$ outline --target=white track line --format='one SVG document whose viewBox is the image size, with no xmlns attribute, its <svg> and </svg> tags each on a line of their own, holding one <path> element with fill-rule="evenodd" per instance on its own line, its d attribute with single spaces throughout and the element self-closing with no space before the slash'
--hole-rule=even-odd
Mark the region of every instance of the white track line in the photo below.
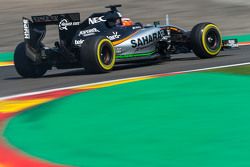
<svg viewBox="0 0 250 167">
<path fill-rule="evenodd" d="M 218 66 L 205 68 L 198 69 L 192 70 L 182 71 L 179 73 L 186 73 L 195 72 L 209 70 L 217 69 L 222 68 L 233 67 L 237 66 L 250 65 L 250 62 L 246 62 L 246 63 L 233 64 L 229 65 Z"/>
<path fill-rule="evenodd" d="M 143 76 L 138 76 L 140 77 L 135 77 L 119 79 L 115 80 L 104 81 L 95 83 L 85 84 L 73 86 L 58 88 L 52 89 L 41 91 L 37 91 L 26 93 L 25 93 L 14 95 L 4 97 L 0 97 L 0 100 L 5 100 L 15 98 L 27 96 L 36 95 L 46 93 L 50 93 L 52 92 L 64 90 L 77 88 L 82 87 L 92 86 L 100 84 L 112 83 L 113 82 L 124 81 L 130 79 L 138 79 L 142 77 Z"/>
<path fill-rule="evenodd" d="M 42 91 L 38 91 L 27 93 L 25 93 L 14 95 L 3 97 L 0 98 L 0 100 L 7 100 L 9 99 L 21 97 L 35 95 L 46 93 L 54 92 L 57 91 L 70 89 L 82 87 L 89 86 L 91 86 L 99 84 L 103 84 L 110 83 L 114 82 L 127 80 L 130 79 L 138 79 L 146 77 L 153 77 L 159 75 L 168 75 L 182 73 L 188 73 L 202 71 L 216 69 L 230 67 L 241 66 L 246 65 L 250 65 L 250 62 L 245 63 L 235 64 L 221 66 L 217 66 L 213 67 L 205 68 L 191 70 L 181 71 L 165 73 L 156 74 L 152 75 L 141 76 L 137 77 L 133 77 L 121 79 L 105 81 L 101 82 L 86 84 L 78 85 L 74 86 L 66 87 L 59 88 L 46 90 Z"/>
</svg>

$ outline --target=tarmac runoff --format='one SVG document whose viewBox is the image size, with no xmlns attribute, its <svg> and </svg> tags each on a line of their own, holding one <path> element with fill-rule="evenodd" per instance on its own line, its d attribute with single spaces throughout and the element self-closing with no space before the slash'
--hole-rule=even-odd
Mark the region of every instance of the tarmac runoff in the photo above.
<svg viewBox="0 0 250 167">
<path fill-rule="evenodd" d="M 113 149 L 109 150 L 110 155 L 118 154 L 119 156 L 112 161 L 102 156 L 110 141 L 120 147 L 123 141 L 127 144 L 122 138 L 129 134 L 118 133 L 115 127 L 120 127 L 124 133 L 134 129 L 140 129 L 139 124 L 136 119 L 128 120 L 128 118 L 140 118 L 141 121 L 145 120 L 142 125 L 148 126 L 147 122 L 155 127 L 148 130 L 143 128 L 141 134 L 134 131 L 137 135 L 138 139 L 146 139 L 151 132 L 156 134 L 151 139 L 162 145 L 168 141 L 173 146 L 169 152 L 165 152 L 167 156 L 170 156 L 171 150 L 180 149 L 180 152 L 175 152 L 174 157 L 170 157 L 171 159 L 168 164 L 174 166 L 184 165 L 176 162 L 176 158 L 184 156 L 187 149 L 191 149 L 190 159 L 183 159 L 187 163 L 191 163 L 195 155 L 204 148 L 211 148 L 211 150 L 217 152 L 215 157 L 221 156 L 222 160 L 225 160 L 228 155 L 236 158 L 233 160 L 238 160 L 245 163 L 250 163 L 245 158 L 244 150 L 234 150 L 235 154 L 241 152 L 244 153 L 235 157 L 233 154 L 227 155 L 228 148 L 215 141 L 226 141 L 227 146 L 239 145 L 240 148 L 246 148 L 246 142 L 237 143 L 241 140 L 249 138 L 242 133 L 236 133 L 233 128 L 225 129 L 227 125 L 233 124 L 233 117 L 236 118 L 237 127 L 244 131 L 243 125 L 248 117 L 245 111 L 249 111 L 249 106 L 239 97 L 245 97 L 242 99 L 249 99 L 249 76 L 232 75 L 204 73 L 198 74 L 194 73 L 178 75 L 186 72 L 177 72 L 179 73 L 163 74 L 129 79 L 89 85 L 81 86 L 68 89 L 36 93 L 12 97 L 2 98 L 2 111 L 2 121 L 25 109 L 24 107 L 14 109 L 7 106 L 13 104 L 13 100 L 20 100 L 20 104 L 27 104 L 26 109 L 64 96 L 84 91 L 89 91 L 82 94 L 78 94 L 68 97 L 63 98 L 32 109 L 22 113 L 10 120 L 5 129 L 4 136 L 12 146 L 26 152 L 26 155 L 21 153 L 21 159 L 19 151 L 11 149 L 14 154 L 10 157 L 18 157 L 18 161 L 12 161 L 12 165 L 16 167 L 15 163 L 24 164 L 31 160 L 36 162 L 47 163 L 46 165 L 52 165 L 48 161 L 60 164 L 82 166 L 81 164 L 88 164 L 92 166 L 99 166 L 97 159 L 101 158 L 108 166 L 113 165 L 109 163 L 114 163 L 118 164 L 123 163 L 122 155 L 126 156 L 129 166 L 135 166 L 134 159 L 146 166 L 157 160 L 160 164 L 167 164 L 162 158 L 161 161 L 149 153 L 145 153 L 140 156 L 141 150 L 144 146 L 140 143 L 133 154 L 122 154 L 121 151 Z M 106 135 L 104 145 L 96 148 L 89 160 L 87 154 L 77 153 L 84 157 L 81 161 L 79 157 L 64 157 L 67 152 L 66 148 L 60 153 L 54 154 L 52 149 L 47 155 L 46 149 L 52 145 L 48 139 L 52 135 L 46 134 L 49 137 L 43 141 L 49 145 L 42 145 L 38 139 L 38 135 L 46 133 L 48 126 L 52 129 L 47 131 L 51 134 L 53 129 L 57 129 L 59 124 L 52 124 L 53 120 L 63 121 L 65 125 L 70 125 L 59 129 L 68 129 L 80 122 L 83 127 L 88 127 L 87 132 L 98 129 L 97 134 L 80 133 L 81 129 L 76 130 L 80 136 L 79 140 L 87 136 L 89 140 L 82 140 L 85 141 L 82 149 L 90 148 L 89 142 L 95 139 L 101 138 L 101 134 Z M 185 136 L 189 140 L 182 147 L 178 148 L 179 144 L 174 137 L 181 140 L 181 135 L 189 135 L 194 129 L 198 134 L 202 132 L 202 136 L 198 138 Z M 114 102 L 109 110 L 99 110 L 91 109 L 92 103 L 98 104 L 103 107 L 109 101 Z M 189 133 L 176 135 L 169 138 L 167 137 L 175 132 L 170 130 L 169 133 L 159 135 L 169 128 L 168 125 L 174 129 L 186 131 Z M 205 145 L 198 145 L 194 143 L 198 141 L 205 141 L 206 137 L 211 136 L 212 143 Z M 107 128 L 102 134 L 99 127 L 106 127 L 107 120 L 111 122 L 108 125 L 110 129 L 109 133 L 114 133 L 115 135 L 107 135 Z M 155 147 L 147 147 L 152 153 L 160 151 L 160 145 L 151 145 Z M 39 97 L 48 100 L 38 103 L 30 103 L 30 99 L 34 99 Z M 73 134 L 60 138 L 62 143 L 67 141 L 68 137 L 73 139 Z M 219 114 L 217 118 L 221 118 L 226 125 L 223 125 L 213 117 Z M 76 110 L 72 111 L 72 106 L 68 108 L 74 100 L 74 106 L 81 106 Z M 7 162 L 8 155 L 1 157 L 0 162 Z M 5 142 L 0 143 L 1 148 L 10 148 Z M 129 152 L 132 147 L 122 147 L 123 152 Z M 217 151 L 212 145 L 216 144 L 224 150 Z M 159 107 L 163 104 L 171 106 L 166 110 Z M 230 142 L 230 138 L 229 134 L 235 134 L 233 142 Z M 185 126 L 191 123 L 197 124 L 197 128 L 189 126 Z M 46 160 L 44 161 L 29 157 L 31 155 Z M 32 138 L 28 139 L 24 135 L 27 131 Z M 210 121 L 217 123 L 210 127 L 207 123 Z M 38 128 L 34 136 L 33 123 Z M 134 144 L 131 135 L 126 140 Z M 28 146 L 30 142 L 36 145 L 33 149 Z M 165 126 L 163 118 L 167 120 L 171 122 Z M 30 141 L 28 145 L 22 145 L 26 139 Z M 173 101 L 175 99 L 174 95 L 178 95 L 178 103 Z M 204 157 L 200 156 L 199 163 L 204 162 Z M 227 161 L 221 161 L 223 165 L 230 166 L 230 163 L 225 164 Z M 180 121 L 184 123 L 179 125 L 172 123 Z M 161 131 L 155 131 L 159 123 Z M 122 123 L 126 125 L 132 123 L 127 127 L 121 127 Z M 141 159 L 148 156 L 146 163 Z M 199 69 L 187 72 L 201 71 L 205 69 Z M 83 107 L 83 101 L 90 105 Z M 66 114 L 73 114 L 74 111 L 75 117 L 71 117 Z M 20 126 L 21 130 L 17 132 L 16 126 Z M 238 106 L 244 110 L 239 113 Z M 99 114 L 104 117 L 93 118 Z M 190 118 L 183 122 L 184 116 Z M 171 77 L 161 77 L 168 75 L 176 75 Z M 38 151 L 34 148 L 40 148 L 44 150 Z M 48 117 L 50 124 L 45 123 Z M 155 88 L 156 82 L 161 84 Z M 163 154 L 166 144 L 161 150 Z M 123 105 L 127 100 L 130 104 Z M 205 111 L 199 114 L 201 108 Z M 111 126 L 115 121 L 117 126 Z M 133 111 L 139 106 L 140 110 Z M 193 143 L 195 149 L 190 148 Z M 214 78 L 212 84 L 210 77 Z M 212 157 L 211 152 L 206 153 Z M 13 133 L 18 137 L 13 138 Z M 166 141 L 160 140 L 162 138 L 167 139 Z M 88 126 L 92 122 L 94 126 Z M 142 101 L 148 102 L 143 105 Z M 238 116 L 232 115 L 237 112 Z M 219 95 L 217 100 L 215 94 Z M 154 121 L 150 123 L 151 117 Z M 200 119 L 204 121 L 195 122 Z M 119 137 L 121 143 L 117 142 Z M 182 143 L 186 141 L 177 140 Z M 220 127 L 215 131 L 215 127 Z M 109 96 L 106 98 L 101 95 Z M 55 135 L 56 130 L 52 132 Z M 207 133 L 204 129 L 209 130 Z M 93 90 L 97 88 L 103 89 Z M 10 111 L 6 111 L 9 107 Z M 229 117 L 225 117 L 228 113 Z M 191 110 L 186 109 L 191 107 Z M 191 121 L 188 124 L 187 120 Z M 29 122 L 32 121 L 32 126 Z M 146 91 L 139 91 L 142 89 Z M 155 103 L 148 103 L 153 101 Z M 148 111 L 144 113 L 141 111 Z M 61 131 L 56 133 L 63 133 Z M 89 111 L 93 112 L 92 115 Z M 204 94 L 199 93 L 204 92 Z M 152 150 L 149 149 L 156 148 Z M 0 150 L 5 151 L 5 149 Z"/>
<path fill-rule="evenodd" d="M 14 64 L 13 59 L 13 53 L 11 52 L 7 52 L 5 53 L 0 53 L 0 67 L 11 66 L 15 65 Z M 238 39 L 239 45 L 240 46 L 245 46 L 250 45 L 250 34 L 245 34 L 243 35 L 238 35 L 226 36 L 222 38 L 225 39 Z"/>
</svg>

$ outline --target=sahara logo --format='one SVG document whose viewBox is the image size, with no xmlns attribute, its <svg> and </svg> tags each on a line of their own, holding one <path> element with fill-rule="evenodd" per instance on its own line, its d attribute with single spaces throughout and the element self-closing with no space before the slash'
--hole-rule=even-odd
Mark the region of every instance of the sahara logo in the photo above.
<svg viewBox="0 0 250 167">
<path fill-rule="evenodd" d="M 151 44 L 152 43 L 163 38 L 164 35 L 164 31 L 157 31 L 159 32 L 155 33 L 142 37 L 138 38 L 135 40 L 131 40 L 132 48 L 135 48 Z"/>
<path fill-rule="evenodd" d="M 24 33 L 24 39 L 30 39 L 30 33 L 29 24 L 29 20 L 25 19 L 23 19 L 23 23 Z"/>
<path fill-rule="evenodd" d="M 89 18 L 88 21 L 89 19 L 89 24 L 94 24 L 107 21 L 107 20 L 104 19 L 104 16 L 100 16 L 102 17 L 97 17 Z"/>
<path fill-rule="evenodd" d="M 113 32 L 113 35 L 109 36 L 107 36 L 108 39 L 112 41 L 112 40 L 119 39 L 121 35 L 118 34 L 118 32 Z"/>
<path fill-rule="evenodd" d="M 68 30 L 68 28 L 66 27 L 71 26 L 75 26 L 81 24 L 78 22 L 68 22 L 68 20 L 64 19 L 60 21 L 59 26 L 59 30 Z"/>
</svg>

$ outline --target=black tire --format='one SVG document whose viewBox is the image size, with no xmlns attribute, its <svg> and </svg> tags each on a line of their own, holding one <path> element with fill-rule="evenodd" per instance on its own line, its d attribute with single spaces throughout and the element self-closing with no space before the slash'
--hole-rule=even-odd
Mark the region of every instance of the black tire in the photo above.
<svg viewBox="0 0 250 167">
<path fill-rule="evenodd" d="M 199 57 L 202 58 L 212 58 L 217 56 L 221 50 L 222 46 L 222 39 L 221 34 L 219 29 L 215 24 L 209 23 L 201 23 L 199 24 L 198 24 L 192 29 L 191 34 L 191 43 L 193 52 Z"/>
<path fill-rule="evenodd" d="M 103 73 L 111 71 L 113 69 L 115 62 L 115 51 L 111 41 L 108 39 L 104 37 L 100 36 L 94 36 L 96 37 L 91 37 L 85 40 L 85 41 L 81 48 L 80 52 L 80 56 L 83 67 L 89 72 L 92 73 Z"/>
<path fill-rule="evenodd" d="M 14 63 L 16 70 L 22 77 L 27 78 L 37 78 L 42 76 L 46 73 L 47 69 L 47 67 L 42 65 L 37 65 L 35 64 L 27 57 L 26 52 L 26 44 L 23 42 L 19 44 L 18 45 L 15 50 L 14 55 Z"/>
</svg>

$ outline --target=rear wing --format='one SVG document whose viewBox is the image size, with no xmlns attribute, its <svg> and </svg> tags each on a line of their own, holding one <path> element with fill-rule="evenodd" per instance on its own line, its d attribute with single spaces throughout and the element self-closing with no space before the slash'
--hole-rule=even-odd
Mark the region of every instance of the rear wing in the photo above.
<svg viewBox="0 0 250 167">
<path fill-rule="evenodd" d="M 57 24 L 59 22 L 59 18 L 57 17 L 60 15 L 50 15 L 52 16 L 46 15 L 42 15 L 38 16 L 31 16 L 32 20 L 34 24 L 42 24 L 46 25 Z"/>
<path fill-rule="evenodd" d="M 46 26 L 49 25 L 58 25 L 59 34 L 60 42 L 65 42 L 63 43 L 67 44 L 71 43 L 72 38 L 78 27 L 80 23 L 80 13 L 67 13 L 65 14 L 44 15 L 37 16 L 33 16 L 32 15 L 31 20 L 27 18 L 23 17 L 23 21 L 24 39 L 27 44 L 34 49 L 39 51 L 39 49 L 42 45 L 42 41 L 46 34 Z"/>
</svg>

